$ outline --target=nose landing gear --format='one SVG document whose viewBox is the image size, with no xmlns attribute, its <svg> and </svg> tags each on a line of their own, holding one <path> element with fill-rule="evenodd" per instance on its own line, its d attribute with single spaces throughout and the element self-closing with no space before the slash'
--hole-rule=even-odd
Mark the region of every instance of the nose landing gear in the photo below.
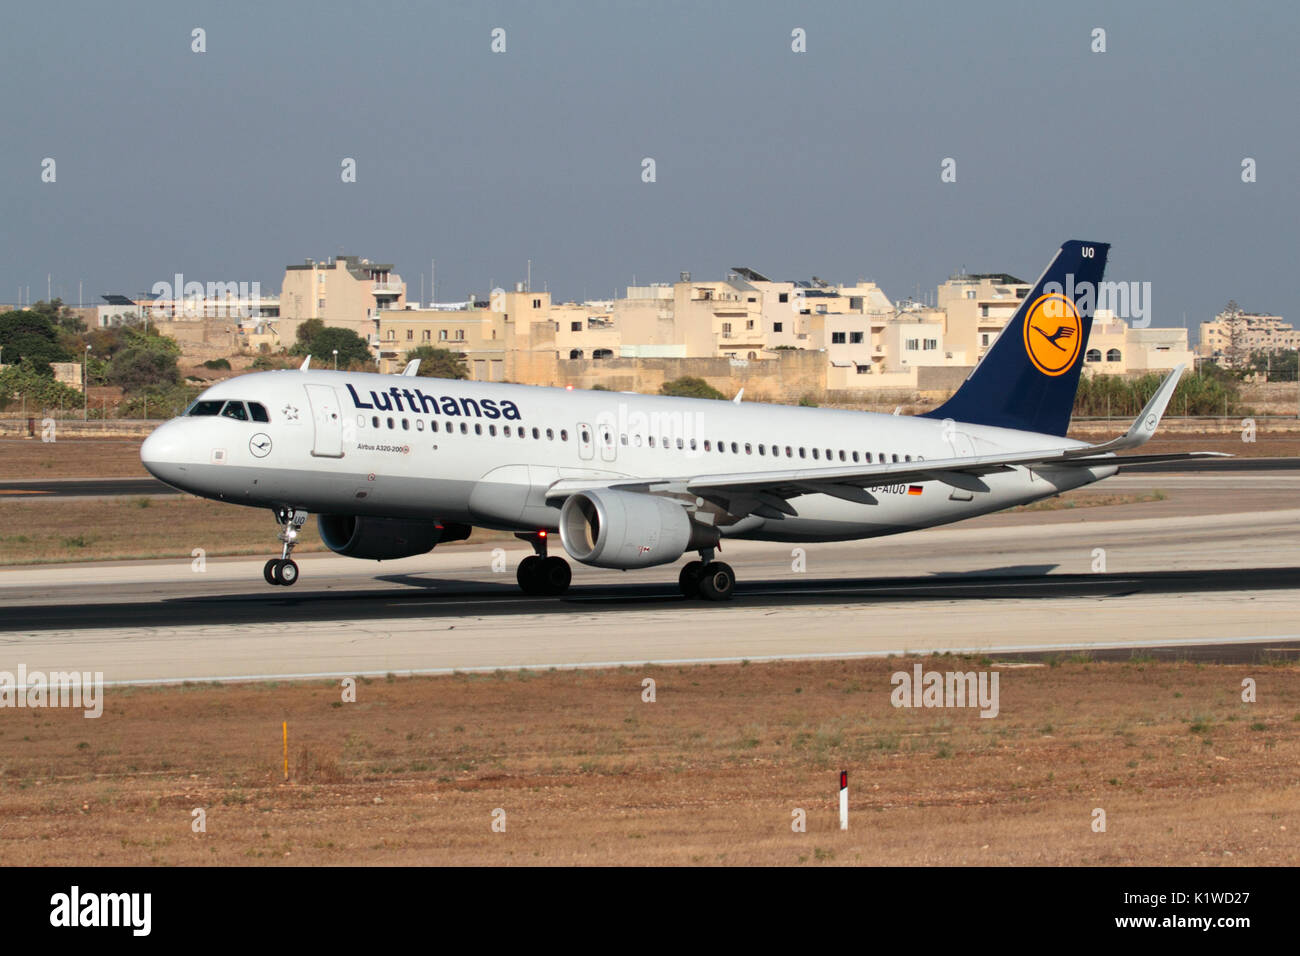
<svg viewBox="0 0 1300 956">
<path fill-rule="evenodd" d="M 282 556 L 278 559 L 269 559 L 264 566 L 264 577 L 269 585 L 290 586 L 296 583 L 299 577 L 299 568 L 290 556 L 295 545 L 301 528 L 309 515 L 305 510 L 289 508 L 278 508 L 273 511 L 282 529 L 277 536 L 282 543 Z"/>
</svg>

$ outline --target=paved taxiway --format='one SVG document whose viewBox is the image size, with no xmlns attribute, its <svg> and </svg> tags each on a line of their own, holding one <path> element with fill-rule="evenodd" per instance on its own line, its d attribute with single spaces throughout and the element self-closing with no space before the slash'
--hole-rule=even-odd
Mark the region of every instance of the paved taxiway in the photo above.
<svg viewBox="0 0 1300 956">
<path fill-rule="evenodd" d="M 200 573 L 186 560 L 0 570 L 0 668 L 100 670 L 110 682 L 439 672 L 451 670 L 889 654 L 932 650 L 1011 651 L 1052 648 L 1192 647 L 1202 643 L 1292 649 L 1300 639 L 1300 506 L 1300 473 L 1275 471 L 1228 474 L 1119 475 L 1094 489 L 1100 493 L 1132 494 L 1161 488 L 1167 499 L 1109 507 L 995 515 L 951 527 L 862 542 L 792 546 L 729 541 L 723 555 L 739 572 L 738 598 L 728 606 L 685 601 L 675 590 L 676 566 L 623 574 L 576 566 L 572 592 L 562 600 L 525 597 L 513 585 L 513 569 L 526 550 L 511 541 L 448 547 L 422 557 L 375 565 L 329 555 L 302 555 L 302 581 L 292 589 L 268 588 L 261 579 L 261 559 L 210 560 Z"/>
</svg>

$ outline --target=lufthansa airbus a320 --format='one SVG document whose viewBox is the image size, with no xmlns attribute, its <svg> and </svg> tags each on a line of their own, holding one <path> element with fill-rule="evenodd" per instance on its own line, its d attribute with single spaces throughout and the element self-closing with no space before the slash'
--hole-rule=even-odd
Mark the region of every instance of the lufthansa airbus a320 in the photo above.
<svg viewBox="0 0 1300 956">
<path fill-rule="evenodd" d="M 206 390 L 182 416 L 158 427 L 142 445 L 141 459 L 151 474 L 182 491 L 234 504 L 271 509 L 280 526 L 281 554 L 264 565 L 266 582 L 292 586 L 300 575 L 291 553 L 306 517 L 315 512 L 322 541 L 337 554 L 380 561 L 424 554 L 441 542 L 466 539 L 474 527 L 513 531 L 535 551 L 518 565 L 517 580 L 527 594 L 560 595 L 570 586 L 571 566 L 547 547 L 557 531 L 565 553 L 578 562 L 609 569 L 647 568 L 689 559 L 679 570 L 684 595 L 722 601 L 733 596 L 735 573 L 716 557 L 724 538 L 808 542 L 861 539 L 932 527 L 1046 498 L 1115 475 L 1121 461 L 1114 453 L 1140 446 L 1153 435 L 1183 369 L 1173 370 L 1124 436 L 1096 445 L 1065 438 L 1109 245 L 1073 240 L 1063 244 L 990 350 L 950 400 L 932 412 L 911 416 L 422 378 L 411 365 L 400 376 L 309 369 L 249 373 Z M 1211 453 L 1128 456 L 1122 462 L 1185 459 Z"/>
</svg>

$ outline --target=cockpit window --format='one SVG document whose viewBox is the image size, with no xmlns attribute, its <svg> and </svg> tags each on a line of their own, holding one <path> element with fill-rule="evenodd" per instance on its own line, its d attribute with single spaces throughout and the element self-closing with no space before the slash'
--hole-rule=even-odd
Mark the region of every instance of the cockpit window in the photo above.
<svg viewBox="0 0 1300 956">
<path fill-rule="evenodd" d="M 248 407 L 253 421 L 258 422 L 269 422 L 269 416 L 266 409 L 261 403 L 249 402 Z"/>
<path fill-rule="evenodd" d="M 241 421 L 248 421 L 248 413 L 242 401 L 227 401 L 220 415 Z"/>
<path fill-rule="evenodd" d="M 186 414 L 190 416 L 215 416 L 219 414 L 224 403 L 221 401 L 203 400 L 194 402 Z"/>
</svg>

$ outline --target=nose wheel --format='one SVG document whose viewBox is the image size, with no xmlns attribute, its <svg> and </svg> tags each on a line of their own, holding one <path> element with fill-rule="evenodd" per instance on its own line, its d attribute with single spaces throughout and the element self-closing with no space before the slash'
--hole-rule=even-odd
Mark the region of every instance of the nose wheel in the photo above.
<svg viewBox="0 0 1300 956">
<path fill-rule="evenodd" d="M 280 558 L 268 560 L 264 566 L 264 577 L 268 584 L 282 586 L 291 586 L 296 583 L 299 577 L 299 567 L 290 557 L 298 538 L 300 530 L 309 515 L 304 509 L 278 508 L 274 512 L 281 529 L 277 537 L 282 543 L 282 554 Z"/>
</svg>

